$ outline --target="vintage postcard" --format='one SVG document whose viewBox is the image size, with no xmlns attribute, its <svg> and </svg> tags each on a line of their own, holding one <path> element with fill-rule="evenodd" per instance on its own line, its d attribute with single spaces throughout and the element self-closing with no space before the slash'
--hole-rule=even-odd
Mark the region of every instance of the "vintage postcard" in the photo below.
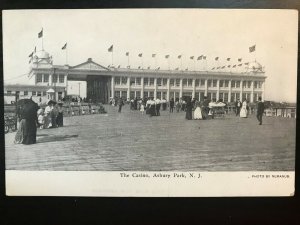
<svg viewBox="0 0 300 225">
<path fill-rule="evenodd" d="M 3 10 L 3 42 L 4 90 L 6 194 L 12 196 L 173 196 L 294 196 L 295 164 L 298 26 L 298 14 L 297 10 L 194 9 L 86 9 L 82 10 Z"/>
</svg>

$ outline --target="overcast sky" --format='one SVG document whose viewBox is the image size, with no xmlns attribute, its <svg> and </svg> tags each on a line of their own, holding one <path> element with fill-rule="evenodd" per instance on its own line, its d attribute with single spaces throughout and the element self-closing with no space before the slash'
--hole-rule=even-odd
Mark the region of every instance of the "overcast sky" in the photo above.
<svg viewBox="0 0 300 225">
<path fill-rule="evenodd" d="M 59 65 L 66 63 L 65 51 L 61 50 L 62 46 L 67 42 L 68 54 L 68 64 L 72 66 L 85 62 L 89 58 L 105 67 L 113 62 L 108 48 L 112 45 L 114 46 L 114 66 L 127 67 L 126 51 L 130 53 L 130 66 L 136 68 L 143 63 L 144 68 L 158 66 L 164 69 L 180 67 L 180 60 L 176 57 L 183 54 L 182 61 L 183 67 L 193 70 L 194 63 L 189 56 L 207 55 L 207 64 L 201 64 L 197 61 L 196 68 L 219 66 L 236 64 L 238 58 L 242 58 L 243 63 L 256 60 L 265 67 L 266 75 L 266 100 L 287 101 L 296 102 L 297 70 L 297 48 L 298 22 L 297 11 L 289 10 L 218 10 L 196 9 L 132 9 L 110 10 L 33 10 L 3 11 L 3 20 L 4 83 L 21 83 L 26 84 L 27 76 L 20 76 L 29 72 L 28 56 L 36 46 L 38 52 L 42 47 L 41 39 L 38 38 L 38 33 L 43 27 L 43 37 L 44 49 L 52 55 L 54 64 Z M 250 54 L 248 48 L 256 44 L 256 51 Z M 72 91 L 76 93 L 78 85 L 73 83 Z M 144 54 L 142 60 L 138 56 L 139 52 Z M 214 57 L 221 57 L 217 63 Z M 170 55 L 169 60 L 165 59 L 165 55 Z M 151 54 L 156 54 L 156 59 L 152 58 Z M 231 58 L 231 62 L 227 62 L 226 58 Z"/>
</svg>

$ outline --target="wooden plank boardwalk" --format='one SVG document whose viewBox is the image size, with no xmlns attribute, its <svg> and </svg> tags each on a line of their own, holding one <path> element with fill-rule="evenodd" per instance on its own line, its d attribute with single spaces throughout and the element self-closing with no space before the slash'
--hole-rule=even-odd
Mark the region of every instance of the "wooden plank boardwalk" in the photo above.
<svg viewBox="0 0 300 225">
<path fill-rule="evenodd" d="M 296 120 L 287 118 L 264 118 L 263 125 L 259 126 L 254 115 L 246 119 L 228 115 L 224 118 L 220 118 L 212 120 L 196 120 L 186 121 L 184 113 L 175 113 L 171 114 L 167 111 L 161 112 L 161 116 L 151 118 L 136 111 L 130 111 L 129 106 L 124 107 L 122 113 L 117 113 L 117 108 L 106 106 L 108 114 L 102 114 L 79 116 L 64 118 L 65 127 L 53 129 L 38 130 L 37 144 L 28 146 L 13 143 L 15 133 L 5 134 L 6 161 L 6 169 L 11 170 L 68 170 L 76 171 L 80 170 L 97 171 L 237 171 L 283 171 L 294 170 L 295 156 L 295 142 Z"/>
</svg>

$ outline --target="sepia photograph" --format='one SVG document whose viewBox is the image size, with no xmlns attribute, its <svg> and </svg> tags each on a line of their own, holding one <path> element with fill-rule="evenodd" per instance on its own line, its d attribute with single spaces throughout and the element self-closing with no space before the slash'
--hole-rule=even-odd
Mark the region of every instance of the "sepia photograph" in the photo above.
<svg viewBox="0 0 300 225">
<path fill-rule="evenodd" d="M 292 196 L 294 189 L 295 153 L 296 147 L 297 60 L 298 48 L 298 10 L 264 9 L 86 9 L 70 10 L 3 10 L 3 76 L 6 188 L 7 195 L 78 196 L 272 196 Z"/>
</svg>

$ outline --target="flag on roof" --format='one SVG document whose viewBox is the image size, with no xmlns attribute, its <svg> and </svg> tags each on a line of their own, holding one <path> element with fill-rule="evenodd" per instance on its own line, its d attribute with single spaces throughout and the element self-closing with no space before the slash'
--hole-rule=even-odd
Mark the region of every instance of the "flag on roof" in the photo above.
<svg viewBox="0 0 300 225">
<path fill-rule="evenodd" d="M 238 58 L 238 61 L 241 62 L 242 60 L 242 58 Z"/>
<path fill-rule="evenodd" d="M 44 37 L 43 36 L 43 27 L 42 29 L 38 34 L 38 38 Z"/>
<path fill-rule="evenodd" d="M 226 68 L 224 67 L 226 66 L 222 66 L 222 69 Z"/>
<path fill-rule="evenodd" d="M 179 70 L 178 66 L 175 70 Z"/>
<path fill-rule="evenodd" d="M 113 45 L 112 45 L 108 48 L 108 52 L 113 52 Z"/>
<path fill-rule="evenodd" d="M 233 68 L 237 67 L 235 66 L 237 65 L 233 65 Z"/>
<path fill-rule="evenodd" d="M 194 59 L 194 56 L 191 56 L 190 59 Z"/>
<path fill-rule="evenodd" d="M 160 70 L 160 67 L 158 67 L 157 70 Z"/>
<path fill-rule="evenodd" d="M 166 55 L 165 58 L 169 58 L 169 55 Z"/>
<path fill-rule="evenodd" d="M 142 53 L 141 53 L 137 55 L 139 56 L 137 57 L 142 57 Z"/>
<path fill-rule="evenodd" d="M 152 57 L 156 57 L 156 54 L 152 54 Z"/>
<path fill-rule="evenodd" d="M 238 66 L 242 66 L 242 64 L 238 64 Z"/>
<path fill-rule="evenodd" d="M 227 61 L 230 61 L 230 58 L 227 58 Z"/>
<path fill-rule="evenodd" d="M 210 70 L 214 70 L 216 68 L 214 67 Z"/>
<path fill-rule="evenodd" d="M 215 60 L 218 61 L 219 57 L 216 57 Z"/>
<path fill-rule="evenodd" d="M 203 59 L 206 60 L 206 56 L 203 56 Z"/>
<path fill-rule="evenodd" d="M 118 68 L 120 68 L 120 65 L 118 65 Z"/>
<path fill-rule="evenodd" d="M 232 66 L 230 65 L 226 66 L 229 68 Z"/>
<path fill-rule="evenodd" d="M 62 48 L 62 50 L 66 49 L 67 48 L 67 44 L 66 42 Z"/>
<path fill-rule="evenodd" d="M 150 69 L 150 67 L 149 65 L 147 69 Z"/>
<path fill-rule="evenodd" d="M 252 45 L 254 46 L 249 47 L 249 51 L 250 53 L 255 51 L 256 47 L 256 45 Z"/>
<path fill-rule="evenodd" d="M 178 55 L 178 59 L 180 59 L 182 56 L 183 55 Z"/>
<path fill-rule="evenodd" d="M 203 55 L 199 56 L 198 56 L 197 60 L 202 60 Z"/>
<path fill-rule="evenodd" d="M 129 56 L 129 52 L 126 52 L 126 56 Z"/>
<path fill-rule="evenodd" d="M 29 57 L 33 57 L 33 52 L 28 56 Z"/>
<path fill-rule="evenodd" d="M 249 65 L 249 62 L 243 64 L 248 65 Z"/>
</svg>

